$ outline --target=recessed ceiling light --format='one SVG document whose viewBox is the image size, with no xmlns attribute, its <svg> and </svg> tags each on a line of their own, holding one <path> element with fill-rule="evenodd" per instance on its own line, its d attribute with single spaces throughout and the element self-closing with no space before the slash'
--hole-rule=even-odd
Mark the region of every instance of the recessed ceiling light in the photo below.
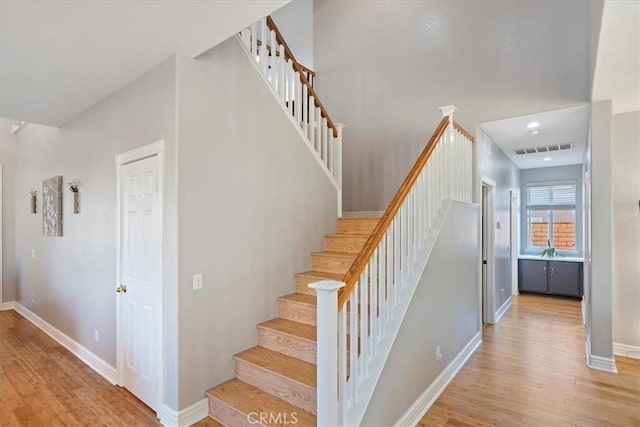
<svg viewBox="0 0 640 427">
<path fill-rule="evenodd" d="M 533 130 L 532 132 L 531 130 L 531 135 L 535 135 L 539 134 L 539 131 L 537 130 Z"/>
<path fill-rule="evenodd" d="M 526 125 L 526 127 L 529 129 L 533 129 L 538 127 L 541 125 L 537 122 L 531 122 Z"/>
<path fill-rule="evenodd" d="M 542 161 L 549 161 L 553 159 L 550 157 L 546 157 L 542 159 L 544 160 Z"/>
</svg>

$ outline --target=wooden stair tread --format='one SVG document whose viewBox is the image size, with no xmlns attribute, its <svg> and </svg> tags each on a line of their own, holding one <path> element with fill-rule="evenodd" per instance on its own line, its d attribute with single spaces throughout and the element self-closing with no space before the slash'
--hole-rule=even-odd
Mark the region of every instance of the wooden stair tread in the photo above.
<svg viewBox="0 0 640 427">
<path fill-rule="evenodd" d="M 314 305 L 314 307 L 317 303 L 315 295 L 311 295 L 298 293 L 294 293 L 288 295 L 282 296 L 277 299 L 280 301 L 286 301 Z"/>
<path fill-rule="evenodd" d="M 328 237 L 347 238 L 369 238 L 371 234 L 361 233 L 335 233 L 331 234 L 327 234 L 324 236 Z"/>
<path fill-rule="evenodd" d="M 312 253 L 312 256 L 323 256 L 340 257 L 349 258 L 355 260 L 357 254 L 348 252 L 341 252 L 327 251 L 324 251 L 320 252 L 316 252 Z"/>
<path fill-rule="evenodd" d="M 316 365 L 311 364 L 295 358 L 287 356 L 281 353 L 257 346 L 234 355 L 233 357 L 266 369 L 284 377 L 313 388 L 316 388 L 316 380 L 317 370 Z"/>
<path fill-rule="evenodd" d="M 284 334 L 295 336 L 306 340 L 315 342 L 317 338 L 317 332 L 316 327 L 309 325 L 280 318 L 276 318 L 259 324 L 258 327 L 274 330 Z"/>
<path fill-rule="evenodd" d="M 299 425 L 316 425 L 316 416 L 282 400 L 262 391 L 257 388 L 236 379 L 232 379 L 211 389 L 205 393 L 209 396 L 215 398 L 224 402 L 228 405 L 247 415 L 252 412 L 264 412 L 276 414 L 280 413 L 289 415 L 296 412 Z"/>
<path fill-rule="evenodd" d="M 298 273 L 297 276 L 306 277 L 316 278 L 321 279 L 326 279 L 340 281 L 343 279 L 344 275 L 342 274 L 326 272 L 319 271 L 315 271 L 310 271 L 305 272 L 301 273 Z"/>
</svg>

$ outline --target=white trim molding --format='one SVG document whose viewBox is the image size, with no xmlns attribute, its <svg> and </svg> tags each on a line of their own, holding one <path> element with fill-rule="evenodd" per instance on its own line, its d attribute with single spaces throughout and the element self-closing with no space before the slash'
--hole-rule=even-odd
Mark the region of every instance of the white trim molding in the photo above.
<svg viewBox="0 0 640 427">
<path fill-rule="evenodd" d="M 54 340 L 71 352 L 75 356 L 112 384 L 115 384 L 116 372 L 115 368 L 95 354 L 65 334 L 25 307 L 18 302 L 15 302 L 15 311 L 24 317 Z"/>
<path fill-rule="evenodd" d="M 190 426 L 207 417 L 209 413 L 208 400 L 209 399 L 205 398 L 179 411 L 173 409 L 166 405 L 163 405 L 158 413 L 158 417 L 162 425 L 166 427 L 185 427 Z"/>
<path fill-rule="evenodd" d="M 618 343 L 613 342 L 613 352 L 614 356 L 618 356 L 631 358 L 636 359 L 640 359 L 640 346 L 635 346 Z"/>
<path fill-rule="evenodd" d="M 15 310 L 16 304 L 16 302 L 12 302 L 2 302 L 0 305 L 0 311 Z"/>
<path fill-rule="evenodd" d="M 598 370 L 611 373 L 618 373 L 614 358 L 608 358 L 594 355 L 587 352 L 587 366 L 592 369 Z"/>
<path fill-rule="evenodd" d="M 350 212 L 343 212 L 342 216 L 343 218 L 358 217 L 381 217 L 384 213 L 384 211 L 354 211 Z"/>
<path fill-rule="evenodd" d="M 497 311 L 495 315 L 495 323 L 498 323 L 504 315 L 509 309 L 512 305 L 512 297 L 510 296 Z"/>
<path fill-rule="evenodd" d="M 470 340 L 456 357 L 440 374 L 422 394 L 400 418 L 394 425 L 396 427 L 412 425 L 417 425 L 429 409 L 447 387 L 467 361 L 475 352 L 482 342 L 482 332 L 480 331 Z"/>
</svg>

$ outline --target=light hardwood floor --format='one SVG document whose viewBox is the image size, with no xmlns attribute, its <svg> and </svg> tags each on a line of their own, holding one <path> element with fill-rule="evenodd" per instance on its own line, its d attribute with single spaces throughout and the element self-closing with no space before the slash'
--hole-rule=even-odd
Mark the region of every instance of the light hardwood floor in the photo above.
<svg viewBox="0 0 640 427">
<path fill-rule="evenodd" d="M 53 426 L 155 426 L 160 425 L 153 411 L 124 389 L 111 385 L 69 352 L 13 310 L 0 312 L 0 426 L 24 426 L 28 427 Z"/>
<path fill-rule="evenodd" d="M 573 300 L 525 295 L 514 298 L 514 305 L 497 325 L 484 327 L 483 343 L 420 422 L 418 426 L 581 426 L 640 426 L 640 361 L 616 356 L 618 375 L 589 369 L 585 365 L 585 332 L 582 322 L 580 302 Z"/>
<path fill-rule="evenodd" d="M 614 375 L 589 369 L 585 367 L 584 329 L 581 324 L 580 305 L 577 301 L 521 295 L 498 325 L 485 327 L 482 345 L 421 421 L 420 426 L 606 426 L 640 426 L 640 361 L 617 357 L 618 374 Z M 160 424 L 152 411 L 125 390 L 111 385 L 26 320 L 13 311 L 0 312 L 0 426 L 151 426 Z M 219 426 L 210 418 L 198 423 L 199 427 Z"/>
</svg>

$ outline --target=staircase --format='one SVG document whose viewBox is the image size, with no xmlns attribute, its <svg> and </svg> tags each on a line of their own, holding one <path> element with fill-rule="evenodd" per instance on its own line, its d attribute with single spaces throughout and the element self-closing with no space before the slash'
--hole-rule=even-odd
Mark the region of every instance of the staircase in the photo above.
<svg viewBox="0 0 640 427">
<path fill-rule="evenodd" d="M 247 425 L 272 425 L 295 424 L 305 426 L 316 425 L 317 396 L 316 383 L 316 322 L 317 316 L 315 291 L 309 288 L 308 284 L 326 280 L 340 281 L 351 267 L 358 254 L 362 249 L 380 219 L 372 217 L 356 218 L 338 218 L 338 233 L 325 236 L 325 251 L 311 254 L 313 270 L 295 275 L 296 293 L 278 298 L 279 317 L 257 325 L 257 345 L 233 356 L 236 377 L 207 391 L 210 417 L 226 426 Z"/>
</svg>

